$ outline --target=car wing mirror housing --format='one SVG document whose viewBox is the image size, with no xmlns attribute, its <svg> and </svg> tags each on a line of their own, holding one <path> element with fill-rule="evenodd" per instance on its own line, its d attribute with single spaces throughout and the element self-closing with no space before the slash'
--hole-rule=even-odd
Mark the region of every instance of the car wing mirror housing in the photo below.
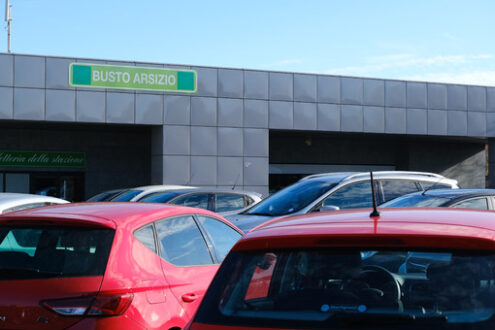
<svg viewBox="0 0 495 330">
<path fill-rule="evenodd" d="M 325 211 L 336 211 L 340 210 L 340 207 L 333 205 L 322 205 L 319 209 L 320 212 Z"/>
</svg>

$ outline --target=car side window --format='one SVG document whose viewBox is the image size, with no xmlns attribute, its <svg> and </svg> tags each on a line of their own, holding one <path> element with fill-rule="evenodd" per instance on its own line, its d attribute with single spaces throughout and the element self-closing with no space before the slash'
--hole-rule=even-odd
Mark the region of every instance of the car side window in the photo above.
<svg viewBox="0 0 495 330">
<path fill-rule="evenodd" d="M 241 234 L 228 225 L 219 220 L 210 217 L 204 216 L 198 216 L 198 219 L 201 224 L 207 231 L 210 238 L 213 243 L 216 254 L 220 262 L 224 259 L 232 247 L 242 236 Z"/>
<path fill-rule="evenodd" d="M 144 245 L 155 253 L 157 253 L 156 248 L 154 235 L 153 226 L 154 225 L 150 224 L 135 231 L 134 234 L 135 238 Z"/>
<path fill-rule="evenodd" d="M 323 203 L 324 206 L 334 206 L 340 209 L 367 208 L 372 206 L 372 201 L 371 186 L 369 181 L 365 181 L 357 183 L 348 185 L 338 190 L 328 197 Z"/>
<path fill-rule="evenodd" d="M 205 193 L 200 193 L 202 194 L 192 194 L 180 197 L 170 202 L 173 204 L 191 207 L 195 207 L 200 208 L 207 209 L 208 207 L 209 194 Z"/>
<path fill-rule="evenodd" d="M 244 208 L 244 196 L 239 194 L 234 194 L 222 193 L 220 194 L 216 194 L 216 201 L 215 212 L 224 212 L 238 210 Z"/>
<path fill-rule="evenodd" d="M 182 216 L 173 218 L 161 220 L 155 223 L 160 247 L 161 257 L 172 264 L 178 266 L 189 266 L 213 264 L 213 260 L 210 253 L 203 236 L 200 230 L 192 216 Z"/>
<path fill-rule="evenodd" d="M 438 183 L 434 183 L 425 181 L 420 182 L 421 185 L 423 190 L 428 189 L 428 190 L 437 189 L 452 189 L 452 186 L 447 184 Z"/>
<path fill-rule="evenodd" d="M 453 206 L 453 208 L 463 208 L 489 210 L 488 203 L 488 202 L 486 198 L 482 197 L 483 198 L 477 198 L 471 199 L 461 202 L 458 203 Z"/>
<path fill-rule="evenodd" d="M 415 181 L 409 180 L 379 180 L 381 185 L 383 194 L 383 202 L 386 202 L 406 194 L 419 191 L 419 189 Z"/>
<path fill-rule="evenodd" d="M 254 204 L 254 200 L 251 197 L 247 196 L 245 196 L 244 201 L 244 207 L 251 205 L 253 202 Z"/>
</svg>

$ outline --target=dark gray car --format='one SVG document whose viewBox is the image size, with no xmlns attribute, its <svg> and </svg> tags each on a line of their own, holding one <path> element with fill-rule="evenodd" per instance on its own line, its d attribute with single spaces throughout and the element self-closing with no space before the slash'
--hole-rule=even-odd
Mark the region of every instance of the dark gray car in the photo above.
<svg viewBox="0 0 495 330">
<path fill-rule="evenodd" d="M 464 208 L 488 210 L 495 210 L 495 189 L 466 189 L 448 190 L 440 189 L 438 190 L 430 190 L 422 192 L 414 193 L 402 196 L 388 202 L 379 207 L 443 207 Z"/>
</svg>

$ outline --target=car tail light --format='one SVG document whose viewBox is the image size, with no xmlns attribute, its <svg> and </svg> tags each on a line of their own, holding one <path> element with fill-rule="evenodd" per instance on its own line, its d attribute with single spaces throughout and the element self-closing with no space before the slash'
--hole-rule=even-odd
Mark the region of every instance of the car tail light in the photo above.
<svg viewBox="0 0 495 330">
<path fill-rule="evenodd" d="M 71 298 L 47 300 L 40 302 L 44 307 L 58 314 L 65 316 L 111 316 L 122 315 L 130 305 L 133 299 L 133 294 L 129 293 L 124 294 L 103 295 L 79 298 Z"/>
</svg>

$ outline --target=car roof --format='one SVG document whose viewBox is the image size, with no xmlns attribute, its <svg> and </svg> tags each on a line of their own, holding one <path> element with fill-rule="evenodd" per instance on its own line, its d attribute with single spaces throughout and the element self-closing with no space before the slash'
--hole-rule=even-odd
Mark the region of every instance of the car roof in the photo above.
<svg viewBox="0 0 495 330">
<path fill-rule="evenodd" d="M 435 197 L 452 199 L 463 198 L 475 197 L 482 196 L 495 196 L 495 189 L 433 189 L 431 190 L 427 190 L 425 191 L 412 193 L 404 196 L 410 196 L 423 194 L 429 197 Z"/>
<path fill-rule="evenodd" d="M 220 216 L 210 211 L 202 209 L 156 203 L 139 203 L 117 202 L 95 202 L 93 203 L 76 203 L 59 205 L 33 209 L 29 209 L 6 214 L 0 216 L 0 222 L 16 220 L 35 221 L 57 220 L 63 223 L 71 224 L 78 223 L 112 228 L 123 227 L 138 227 L 147 223 L 167 217 L 184 214 L 203 214 L 224 220 Z"/>
<path fill-rule="evenodd" d="M 381 208 L 379 217 L 370 218 L 371 209 L 359 209 L 339 211 L 322 212 L 278 218 L 267 222 L 253 229 L 236 245 L 235 249 L 247 249 L 255 247 L 265 247 L 278 241 L 281 247 L 288 248 L 305 241 L 317 238 L 339 236 L 348 238 L 355 237 L 379 238 L 382 242 L 403 236 L 416 237 L 444 238 L 448 237 L 475 238 L 488 240 L 495 250 L 495 212 L 489 211 L 460 209 L 430 208 Z M 425 239 L 419 239 L 413 244 L 420 244 Z M 309 245 L 314 246 L 315 241 Z M 461 248 L 462 244 L 456 247 Z"/>
<path fill-rule="evenodd" d="M 411 180 L 418 180 L 435 182 L 448 184 L 452 186 L 457 186 L 457 180 L 447 178 L 439 174 L 427 172 L 405 171 L 373 171 L 373 177 L 376 179 L 384 179 L 382 178 L 396 179 L 407 178 Z M 301 179 L 301 181 L 310 179 L 325 178 L 331 179 L 333 180 L 341 178 L 342 181 L 361 180 L 369 179 L 370 175 L 370 172 L 335 172 L 333 173 L 324 173 L 309 175 Z"/>
<path fill-rule="evenodd" d="M 206 193 L 227 193 L 238 194 L 256 196 L 260 197 L 263 195 L 257 192 L 251 191 L 236 190 L 219 188 L 202 188 L 198 187 L 198 188 L 193 187 L 195 188 L 183 189 L 174 189 L 174 193 L 182 194 L 187 193 L 193 192 Z M 163 191 L 157 191 L 153 193 L 157 193 L 155 194 L 171 192 L 169 190 L 165 190 Z"/>
<path fill-rule="evenodd" d="M 34 194 L 16 193 L 12 193 L 4 192 L 0 194 L 0 210 L 2 210 L 19 205 L 30 203 L 44 203 L 42 202 L 49 203 L 59 204 L 70 203 L 67 201 L 59 198 L 48 196 L 38 195 Z"/>
<path fill-rule="evenodd" d="M 186 189 L 192 189 L 197 188 L 192 186 L 176 185 L 148 185 L 146 186 L 140 186 L 131 188 L 128 190 L 134 190 L 153 191 L 157 191 L 161 189 L 166 190 Z"/>
<path fill-rule="evenodd" d="M 422 180 L 448 184 L 452 186 L 457 186 L 457 180 L 447 178 L 438 174 L 428 172 L 406 171 L 373 171 L 373 175 L 375 179 L 379 179 L 388 178 L 392 179 L 407 178 L 411 180 Z M 362 180 L 369 179 L 370 175 L 370 172 L 334 172 L 332 173 L 323 173 L 311 175 L 304 177 L 300 181 L 315 179 L 328 179 L 332 181 L 341 181 Z"/>
<path fill-rule="evenodd" d="M 323 179 L 324 180 L 339 181 L 344 180 L 344 179 L 356 174 L 359 174 L 359 172 L 331 172 L 329 173 L 322 173 L 309 175 L 302 178 L 298 181 L 315 180 L 319 180 Z"/>
</svg>

